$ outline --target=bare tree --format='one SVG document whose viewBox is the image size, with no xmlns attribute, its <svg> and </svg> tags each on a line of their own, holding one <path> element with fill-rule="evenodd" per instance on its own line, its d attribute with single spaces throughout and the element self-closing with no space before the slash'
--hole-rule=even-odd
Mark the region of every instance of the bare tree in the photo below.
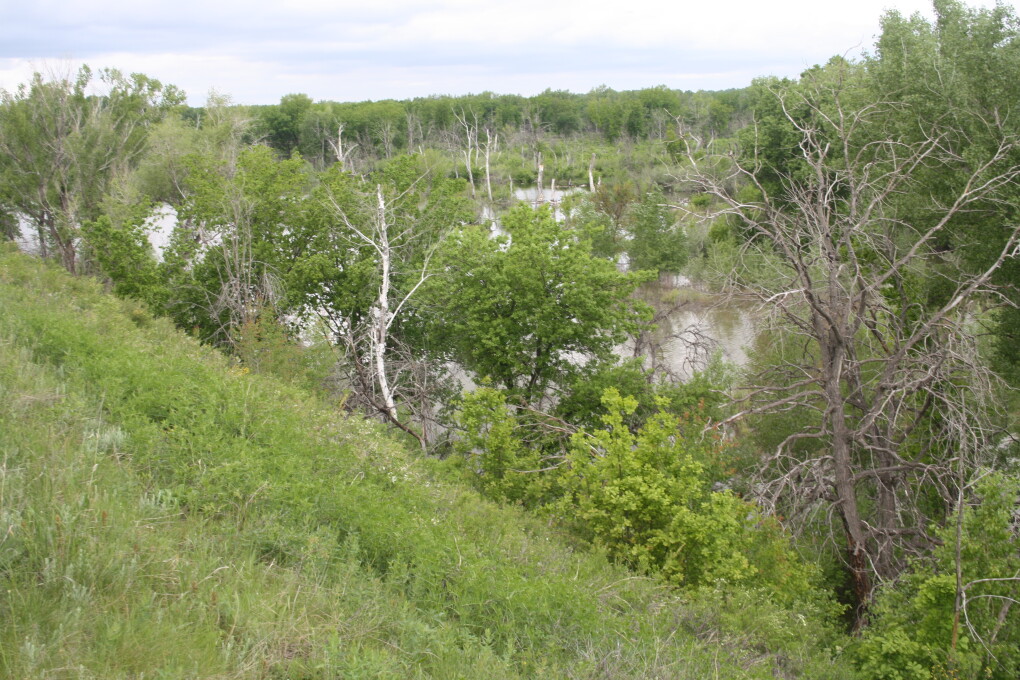
<svg viewBox="0 0 1020 680">
<path fill-rule="evenodd" d="M 752 379 L 731 422 L 751 415 L 798 411 L 809 416 L 810 425 L 785 437 L 768 460 L 760 491 L 761 500 L 796 518 L 821 509 L 838 518 L 861 625 L 876 581 L 896 576 L 910 554 L 931 547 L 930 521 L 957 501 L 955 464 L 968 465 L 987 443 L 990 375 L 979 360 L 974 337 L 975 305 L 997 298 L 991 275 L 1017 253 L 1019 226 L 1014 226 L 989 265 L 975 272 L 938 247 L 939 237 L 973 212 L 993 208 L 1000 190 L 1020 177 L 1020 169 L 1009 160 L 1019 145 L 994 114 L 985 120 L 988 135 L 998 140 L 983 156 L 955 151 L 951 142 L 961 132 L 948 126 L 930 131 L 919 142 L 903 142 L 885 122 L 891 112 L 904 110 L 898 102 L 859 103 L 843 73 L 770 88 L 785 126 L 795 137 L 794 157 L 785 169 L 767 160 L 767 148 L 757 140 L 741 159 L 708 154 L 693 136 L 685 134 L 687 179 L 726 207 L 714 214 L 737 220 L 747 237 L 731 284 L 755 296 L 769 316 L 771 333 L 794 347 Z M 936 304 L 914 299 L 910 285 L 920 276 L 944 276 L 952 294 Z M 921 172 L 933 169 L 963 177 L 952 192 L 935 197 L 918 183 Z M 897 207 L 906 199 L 925 206 L 926 219 L 911 219 Z M 758 199 L 740 201 L 729 187 L 748 183 L 757 190 Z"/>
<path fill-rule="evenodd" d="M 542 161 L 542 152 L 537 152 L 537 181 L 535 205 L 541 205 L 544 201 L 543 183 L 544 165 Z"/>
<path fill-rule="evenodd" d="M 392 120 L 384 120 L 377 125 L 377 133 L 383 144 L 385 158 L 392 158 L 395 150 L 395 140 L 397 133 L 397 129 Z"/>
<path fill-rule="evenodd" d="M 649 322 L 641 326 L 632 336 L 630 349 L 632 357 L 642 359 L 651 379 L 656 379 L 666 383 L 682 383 L 697 371 L 706 368 L 719 344 L 706 331 L 706 326 L 696 323 L 678 324 L 679 315 L 693 307 L 689 301 L 680 296 L 675 297 L 658 295 L 656 301 L 650 304 L 653 314 Z"/>
<path fill-rule="evenodd" d="M 479 144 L 478 141 L 478 121 L 477 114 L 473 114 L 473 120 L 469 120 L 467 112 L 462 109 L 460 112 L 454 112 L 454 116 L 464 130 L 465 140 L 465 146 L 463 152 L 466 171 L 468 177 L 472 198 L 475 198 L 475 186 L 473 176 L 473 164 L 472 157 L 477 158 Z M 488 160 L 488 153 L 486 157 Z"/>
<path fill-rule="evenodd" d="M 343 139 L 344 126 L 341 122 L 338 127 L 337 131 L 336 142 L 330 142 L 339 166 L 341 170 L 345 170 L 352 171 L 350 161 L 350 157 L 359 144 L 356 143 L 351 146 L 345 147 Z"/>
<path fill-rule="evenodd" d="M 488 125 L 485 129 L 486 135 L 486 141 L 484 149 L 485 169 L 485 177 L 488 200 L 491 205 L 493 201 L 491 175 L 491 155 L 498 147 L 498 134 L 494 135 Z"/>
<path fill-rule="evenodd" d="M 407 141 L 406 145 L 408 152 L 414 151 L 415 146 L 422 144 L 425 140 L 425 137 L 420 118 L 414 111 L 408 110 L 405 114 L 407 133 Z"/>
<path fill-rule="evenodd" d="M 418 408 L 421 429 L 417 430 L 402 419 L 398 411 L 398 397 L 406 388 L 405 381 L 412 383 L 410 389 L 418 392 L 429 389 L 424 384 L 432 377 L 429 370 L 391 335 L 392 326 L 413 296 L 430 276 L 430 261 L 439 241 L 426 245 L 409 284 L 398 293 L 394 286 L 396 267 L 410 260 L 401 253 L 414 245 L 418 245 L 414 225 L 396 226 L 391 218 L 392 204 L 388 205 L 381 185 L 376 185 L 374 206 L 367 224 L 362 224 L 333 198 L 332 207 L 346 229 L 344 239 L 353 247 L 367 246 L 374 254 L 378 276 L 378 287 L 366 322 L 360 326 L 348 319 L 346 327 L 338 330 L 337 335 L 342 339 L 353 367 L 354 376 L 361 389 L 361 397 L 389 422 L 415 438 L 424 449 L 428 445 L 427 427 L 428 415 Z"/>
</svg>

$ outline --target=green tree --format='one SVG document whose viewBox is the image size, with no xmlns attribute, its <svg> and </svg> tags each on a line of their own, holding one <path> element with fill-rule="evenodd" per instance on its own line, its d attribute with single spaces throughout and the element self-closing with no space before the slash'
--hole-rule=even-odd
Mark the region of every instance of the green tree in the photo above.
<svg viewBox="0 0 1020 680">
<path fill-rule="evenodd" d="M 564 135 L 579 131 L 582 122 L 581 113 L 583 103 L 580 95 L 576 95 L 566 91 L 549 89 L 529 99 L 536 108 L 537 118 L 542 124 L 549 125 L 556 133 Z"/>
<path fill-rule="evenodd" d="M 592 193 L 584 194 L 576 211 L 571 211 L 570 221 L 578 223 L 580 229 L 584 230 L 591 241 L 593 254 L 599 257 L 616 259 L 626 248 L 624 231 L 626 227 L 625 216 L 636 197 L 637 191 L 633 183 L 628 181 L 618 183 L 600 184 Z"/>
<path fill-rule="evenodd" d="M 451 349 L 453 358 L 479 378 L 487 376 L 501 386 L 524 397 L 528 402 L 539 400 L 551 386 L 564 384 L 587 361 L 607 360 L 618 345 L 648 317 L 645 307 L 629 296 L 646 277 L 618 272 L 613 263 L 592 256 L 590 243 L 576 232 L 563 229 L 545 207 L 536 211 L 526 206 L 515 207 L 501 222 L 508 235 L 492 238 L 486 231 L 467 227 L 449 241 L 441 259 L 446 275 L 434 279 L 427 295 L 436 316 L 436 342 Z"/>
<path fill-rule="evenodd" d="M 291 273 L 313 234 L 306 224 L 309 217 L 308 194 L 312 181 L 301 159 L 279 160 L 267 146 L 246 148 L 234 159 L 196 153 L 185 158 L 185 190 L 178 206 L 178 224 L 161 268 L 166 284 L 177 290 L 168 300 L 168 312 L 182 327 L 198 328 L 203 339 L 228 344 L 234 341 L 237 329 L 254 321 L 268 307 L 283 311 L 293 307 L 293 297 L 288 295 Z"/>
<path fill-rule="evenodd" d="M 883 30 L 875 51 L 867 63 L 874 98 L 901 101 L 906 105 L 888 117 L 898 136 L 905 141 L 916 141 L 926 130 L 935 129 L 951 119 L 956 132 L 943 142 L 958 158 L 951 168 L 928 167 L 917 175 L 923 190 L 935 196 L 953 196 L 968 179 L 966 168 L 995 153 L 1002 142 L 1002 133 L 1020 135 L 1019 111 L 1020 83 L 1013 75 L 1020 69 L 1020 20 L 1006 3 L 989 8 L 969 8 L 956 0 L 935 0 L 935 22 L 890 12 L 883 19 Z M 982 270 L 995 262 L 1002 247 L 1012 236 L 1012 226 L 1020 220 L 1020 189 L 1015 182 L 957 218 L 939 235 L 938 247 L 961 257 L 970 271 Z M 1020 374 L 1020 311 L 1015 303 L 1020 302 L 1020 261 L 1013 257 L 999 267 L 994 279 L 1011 303 L 999 309 L 995 343 L 1001 364 L 1015 380 Z M 924 295 L 933 301 L 943 299 L 951 292 L 945 282 L 952 279 L 956 258 L 946 258 L 948 266 L 936 267 L 926 279 Z M 939 215 L 908 194 L 898 201 L 898 209 L 912 222 L 931 223 Z M 1014 149 L 1004 161 L 1014 165 L 1020 164 L 1020 151 Z"/>
<path fill-rule="evenodd" d="M 56 256 L 72 273 L 79 268 L 78 255 L 79 231 L 82 223 L 100 216 L 102 202 L 115 178 L 134 165 L 145 147 L 148 128 L 183 101 L 183 92 L 140 74 L 125 75 L 109 68 L 95 73 L 85 65 L 74 75 L 47 80 L 37 72 L 28 84 L 23 84 L 14 92 L 0 91 L 0 183 L 3 187 L 1 201 L 24 216 L 36 230 L 43 256 Z"/>
<path fill-rule="evenodd" d="M 643 199 L 634 206 L 629 217 L 632 235 L 627 250 L 632 268 L 642 270 L 650 270 L 660 273 L 678 273 L 687 262 L 689 254 L 686 234 L 665 202 L 665 198 L 660 191 L 653 191 L 646 194 Z"/>
<path fill-rule="evenodd" d="M 269 143 L 285 157 L 290 157 L 299 146 L 305 117 L 313 107 L 312 99 L 304 94 L 289 94 L 283 96 L 279 104 L 275 106 L 268 106 L 263 109 L 260 116 L 260 122 L 266 133 Z"/>
</svg>

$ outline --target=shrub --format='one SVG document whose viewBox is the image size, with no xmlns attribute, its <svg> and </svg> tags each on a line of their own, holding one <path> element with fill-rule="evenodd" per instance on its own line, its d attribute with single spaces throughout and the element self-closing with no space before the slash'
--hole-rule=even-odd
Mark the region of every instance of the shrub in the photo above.
<svg viewBox="0 0 1020 680">
<path fill-rule="evenodd" d="M 936 531 L 941 544 L 929 559 L 917 560 L 899 583 L 879 592 L 872 610 L 873 622 L 854 650 L 861 668 L 870 677 L 885 680 L 924 679 L 938 677 L 1008 679 L 1020 677 L 1020 619 L 1014 611 L 1020 594 L 1020 556 L 1015 515 L 1020 486 L 1018 480 L 996 473 L 989 475 L 976 484 L 974 502 L 963 509 L 958 542 L 955 521 Z M 963 588 L 968 606 L 956 618 L 956 568 L 958 544 Z"/>
</svg>

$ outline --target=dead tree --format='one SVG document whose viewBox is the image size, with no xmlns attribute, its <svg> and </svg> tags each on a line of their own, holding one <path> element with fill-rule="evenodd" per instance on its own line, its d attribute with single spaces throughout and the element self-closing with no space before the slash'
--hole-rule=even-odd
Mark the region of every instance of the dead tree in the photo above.
<svg viewBox="0 0 1020 680">
<path fill-rule="evenodd" d="M 378 283 L 373 304 L 364 323 L 359 325 L 348 319 L 343 327 L 335 329 L 346 349 L 354 370 L 354 376 L 360 387 L 361 395 L 384 419 L 416 439 L 424 450 L 428 444 L 423 417 L 421 432 L 402 419 L 398 409 L 398 398 L 403 388 L 401 380 L 421 372 L 415 361 L 394 358 L 394 354 L 405 354 L 391 334 L 392 327 L 409 301 L 430 276 L 429 264 L 438 242 L 428 246 L 415 270 L 413 280 L 405 290 L 396 292 L 393 284 L 396 267 L 407 260 L 402 254 L 414 241 L 413 226 L 395 227 L 381 184 L 377 185 L 372 208 L 366 224 L 353 217 L 336 200 L 332 200 L 332 208 L 344 226 L 344 238 L 353 248 L 366 247 L 373 251 L 378 274 Z"/>
<path fill-rule="evenodd" d="M 344 125 L 341 123 L 338 127 L 337 134 L 335 142 L 331 141 L 330 144 L 336 156 L 337 162 L 341 170 L 353 171 L 350 167 L 350 156 L 357 147 L 357 143 L 345 148 L 343 139 Z"/>
<path fill-rule="evenodd" d="M 488 200 L 491 206 L 493 201 L 491 177 L 491 155 L 498 147 L 498 135 L 493 135 L 489 127 L 486 127 L 486 140 L 484 153 L 485 165 L 485 177 Z"/>
<path fill-rule="evenodd" d="M 475 198 L 475 186 L 473 176 L 473 157 L 477 159 L 478 147 L 478 123 L 477 114 L 474 114 L 474 120 L 469 122 L 467 112 L 462 110 L 459 113 L 454 111 L 454 116 L 464 130 L 466 144 L 463 152 L 467 176 L 469 181 L 472 198 Z"/>
<path fill-rule="evenodd" d="M 536 206 L 544 203 L 544 198 L 543 185 L 544 165 L 542 161 L 542 153 L 538 151 L 537 158 L 537 190 L 535 202 Z"/>
<path fill-rule="evenodd" d="M 797 142 L 788 171 L 766 162 L 764 148 L 745 149 L 744 157 L 714 155 L 686 133 L 686 180 L 726 207 L 712 216 L 736 220 L 746 237 L 730 284 L 757 299 L 771 323 L 765 331 L 794 348 L 752 377 L 730 422 L 755 415 L 797 411 L 811 424 L 787 436 L 764 462 L 759 500 L 796 520 L 811 512 L 827 512 L 838 524 L 861 623 L 876 583 L 896 576 L 909 556 L 932 547 L 931 524 L 957 500 L 955 465 L 971 465 L 987 442 L 991 374 L 979 361 L 974 332 L 976 305 L 998 300 L 992 274 L 1017 253 L 1018 225 L 1000 242 L 996 255 L 979 270 L 967 267 L 938 245 L 939 239 L 967 214 L 994 206 L 1000 191 L 1020 177 L 1020 169 L 1009 160 L 1020 146 L 994 115 L 986 121 L 988 139 L 995 139 L 981 158 L 956 152 L 951 141 L 961 132 L 950 128 L 932 130 L 918 141 L 906 142 L 885 121 L 905 108 L 896 102 L 856 103 L 841 79 L 819 79 L 791 87 L 775 87 L 771 92 Z M 953 288 L 950 295 L 936 305 L 913 298 L 910 287 L 921 274 L 938 271 Z M 936 197 L 920 183 L 921 174 L 935 170 L 963 178 L 951 192 Z M 730 187 L 749 184 L 757 190 L 757 200 L 739 201 Z M 972 434 L 965 439 L 951 436 L 962 429 Z M 924 219 L 913 218 L 922 202 Z M 914 210 L 901 209 L 906 196 Z"/>
</svg>

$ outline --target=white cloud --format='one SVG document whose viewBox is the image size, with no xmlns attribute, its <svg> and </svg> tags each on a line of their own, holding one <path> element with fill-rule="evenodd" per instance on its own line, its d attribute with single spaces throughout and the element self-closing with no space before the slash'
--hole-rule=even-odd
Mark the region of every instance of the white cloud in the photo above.
<svg viewBox="0 0 1020 680">
<path fill-rule="evenodd" d="M 291 91 L 336 100 L 392 98 L 486 90 L 530 94 L 547 88 L 583 91 L 602 83 L 619 90 L 660 84 L 687 89 L 746 86 L 755 75 L 792 75 L 835 54 L 856 54 L 872 45 L 883 11 L 891 6 L 906 14 L 931 11 L 928 0 L 859 0 L 855 3 L 833 3 L 822 0 L 726 1 L 686 3 L 646 0 L 601 4 L 586 0 L 433 0 L 378 0 L 370 5 L 354 0 L 220 0 L 216 2 L 143 0 L 126 5 L 117 0 L 37 0 L 12 6 L 0 27 L 0 86 L 10 89 L 27 79 L 42 60 L 63 59 L 139 72 L 185 88 L 192 103 L 201 103 L 212 87 L 244 103 L 272 103 Z"/>
</svg>

